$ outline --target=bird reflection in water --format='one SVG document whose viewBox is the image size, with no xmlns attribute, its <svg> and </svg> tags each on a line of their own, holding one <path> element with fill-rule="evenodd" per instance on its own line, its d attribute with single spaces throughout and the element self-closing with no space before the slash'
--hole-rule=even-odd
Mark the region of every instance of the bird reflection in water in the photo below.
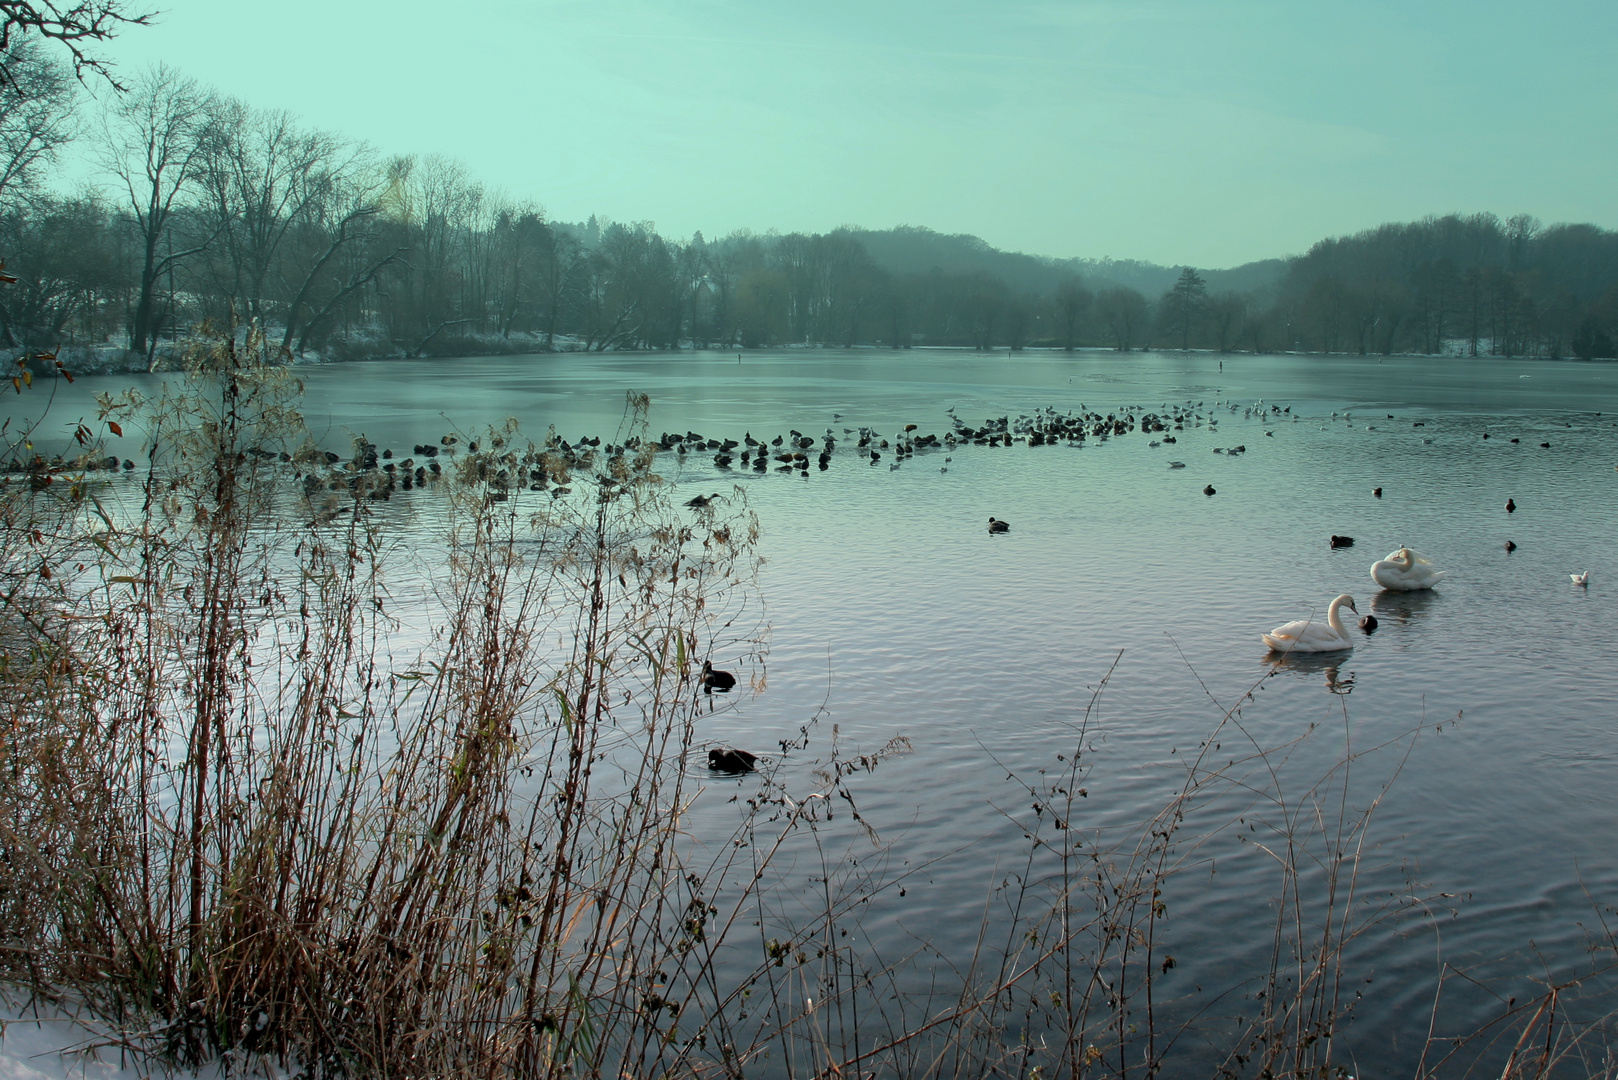
<svg viewBox="0 0 1618 1080">
<path fill-rule="evenodd" d="M 1384 591 L 1374 594 L 1370 601 L 1370 611 L 1381 621 L 1404 625 L 1426 616 L 1434 607 L 1442 602 L 1442 594 L 1432 590 L 1405 592 Z"/>
<path fill-rule="evenodd" d="M 1284 672 L 1306 678 L 1323 673 L 1328 692 L 1344 696 L 1352 692 L 1356 674 L 1352 671 L 1344 673 L 1339 669 L 1347 657 L 1343 655 L 1309 654 L 1295 653 L 1277 657 L 1271 661 L 1274 673 Z"/>
</svg>

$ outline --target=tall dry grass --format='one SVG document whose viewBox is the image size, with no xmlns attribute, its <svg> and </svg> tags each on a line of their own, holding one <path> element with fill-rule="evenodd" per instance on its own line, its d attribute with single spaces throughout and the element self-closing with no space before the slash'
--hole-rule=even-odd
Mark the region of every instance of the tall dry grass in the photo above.
<svg viewBox="0 0 1618 1080">
<path fill-rule="evenodd" d="M 181 388 L 157 401 L 108 403 L 118 417 L 147 416 L 151 454 L 138 503 L 116 508 L 93 493 L 44 505 L 34 492 L 9 500 L 8 566 L 34 558 L 30 532 L 48 515 L 62 541 L 46 595 L 35 600 L 65 631 L 8 652 L 1 814 L 6 860 L 0 895 L 6 977 L 33 986 L 75 990 L 115 1023 L 155 1025 L 155 1049 L 183 1063 L 237 1050 L 285 1054 L 320 1072 L 441 1074 L 504 1064 L 536 1073 L 656 1061 L 679 1045 L 644 991 L 651 973 L 697 966 L 708 911 L 677 850 L 697 705 L 690 662 L 733 640 L 725 624 L 750 585 L 750 517 L 675 514 L 644 450 L 580 463 L 589 498 L 519 500 L 520 475 L 542 466 L 559 483 L 570 470 L 554 453 L 499 431 L 456 460 L 444 485 L 452 508 L 444 558 L 415 563 L 396 550 L 377 514 L 380 471 L 331 467 L 305 442 L 290 374 L 254 355 L 261 342 L 223 337 Z M 400 657 L 392 596 L 410 587 L 433 612 L 430 633 Z M 429 590 L 389 576 L 402 567 L 433 576 Z M 316 477 L 303 504 L 288 469 Z"/>
</svg>

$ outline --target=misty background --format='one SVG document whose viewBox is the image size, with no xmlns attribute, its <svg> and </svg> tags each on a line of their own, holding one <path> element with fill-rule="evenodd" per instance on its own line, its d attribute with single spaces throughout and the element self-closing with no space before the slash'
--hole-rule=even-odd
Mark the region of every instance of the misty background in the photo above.
<svg viewBox="0 0 1618 1080">
<path fill-rule="evenodd" d="M 200 320 L 258 319 L 294 354 L 331 359 L 528 351 L 780 346 L 1205 348 L 1222 350 L 1610 357 L 1618 334 L 1618 249 L 1614 243 L 1610 125 L 1618 98 L 1599 48 L 1618 27 L 1611 5 L 1431 4 L 1418 12 L 1371 2 L 1312 12 L 1274 4 L 843 5 L 470 4 L 453 17 L 412 5 L 290 3 L 265 13 L 181 0 L 104 47 L 125 94 L 94 78 L 78 83 L 52 52 L 25 44 L 9 54 L 17 79 L 0 93 L 0 246 L 19 285 L 0 294 L 0 344 L 17 351 L 64 348 L 81 368 L 153 366 Z"/>
</svg>

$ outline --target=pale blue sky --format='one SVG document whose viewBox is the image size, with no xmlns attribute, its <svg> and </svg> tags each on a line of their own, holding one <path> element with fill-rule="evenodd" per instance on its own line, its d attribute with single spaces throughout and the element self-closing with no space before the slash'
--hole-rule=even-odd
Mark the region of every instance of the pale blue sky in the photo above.
<svg viewBox="0 0 1618 1080">
<path fill-rule="evenodd" d="M 1305 2 L 979 0 L 536 0 L 277 0 L 160 0 L 160 25 L 129 31 L 107 51 L 126 69 L 161 59 L 224 91 L 395 152 L 439 153 L 463 159 L 474 175 L 563 219 L 651 220 L 667 235 L 912 224 L 979 235 L 998 247 L 1047 255 L 1130 258 L 1216 267 L 1301 251 L 1317 238 L 1435 212 L 1485 210 L 1618 226 L 1618 4 L 1610 0 L 1440 0 Z"/>
</svg>

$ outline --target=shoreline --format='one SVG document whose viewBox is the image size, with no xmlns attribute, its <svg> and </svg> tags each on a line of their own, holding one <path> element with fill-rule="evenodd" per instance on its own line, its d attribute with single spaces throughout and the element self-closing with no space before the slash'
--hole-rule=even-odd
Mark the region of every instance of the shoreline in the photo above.
<svg viewBox="0 0 1618 1080">
<path fill-rule="evenodd" d="M 709 353 L 768 354 L 782 352 L 810 352 L 892 354 L 940 353 L 1013 358 L 1020 355 L 1066 355 L 1075 359 L 1122 356 L 1124 351 L 1104 346 L 1082 346 L 1070 351 L 1061 346 L 1034 345 L 1016 349 L 1004 348 L 978 349 L 962 345 L 919 345 L 898 349 L 868 343 L 850 346 L 819 343 L 769 346 L 718 346 L 653 349 L 519 348 L 408 356 L 398 349 L 339 356 L 311 352 L 291 357 L 290 367 L 323 367 L 349 364 L 421 361 L 462 361 L 530 356 L 653 356 Z M 1142 348 L 1128 351 L 1161 356 L 1190 356 L 1226 359 L 1270 357 L 1293 357 L 1301 360 L 1428 361 L 1567 363 L 1600 365 L 1618 363 L 1616 358 L 1563 356 L 1558 357 L 1485 354 L 1474 356 L 1457 353 L 1414 354 L 1410 353 L 1377 354 L 1289 351 L 1261 352 Z M 7 360 L 18 366 L 31 356 L 52 355 L 75 377 L 167 373 L 181 370 L 178 350 L 165 350 L 157 355 L 155 367 L 134 351 L 101 346 L 67 345 L 47 354 L 21 349 L 8 350 Z M 45 361 L 28 364 L 36 378 L 54 374 L 54 366 Z"/>
</svg>

